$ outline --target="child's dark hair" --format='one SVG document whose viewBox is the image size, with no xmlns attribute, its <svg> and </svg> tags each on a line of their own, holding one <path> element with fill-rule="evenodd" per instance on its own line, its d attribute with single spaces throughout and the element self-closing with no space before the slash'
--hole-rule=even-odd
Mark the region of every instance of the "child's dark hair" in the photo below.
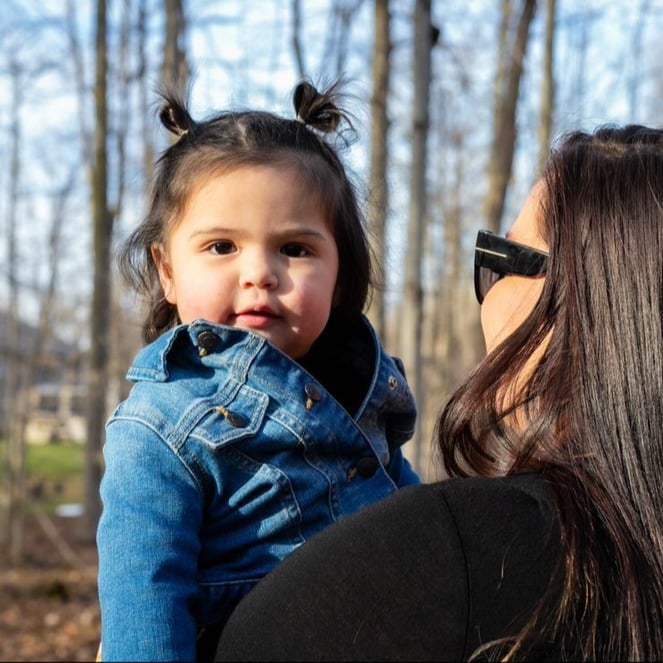
<svg viewBox="0 0 663 663">
<path fill-rule="evenodd" d="M 349 116 L 338 106 L 339 82 L 320 92 L 309 82 L 299 82 L 294 91 L 293 101 L 297 117 L 288 119 L 263 111 L 225 111 L 201 122 L 192 119 L 181 95 L 170 91 L 161 92 L 164 102 L 158 115 L 164 126 L 178 138 L 158 159 L 148 213 L 142 223 L 126 240 L 119 260 L 122 273 L 137 290 L 146 296 L 149 310 L 143 325 L 143 339 L 148 343 L 179 322 L 176 307 L 165 300 L 151 251 L 153 245 L 165 242 L 169 229 L 177 222 L 192 191 L 203 179 L 246 166 L 285 166 L 297 169 L 303 188 L 318 195 L 337 244 L 339 267 L 332 317 L 359 314 L 365 307 L 372 284 L 370 250 L 355 189 L 334 146 L 324 136 L 336 131 L 342 123 L 353 129 Z"/>
</svg>

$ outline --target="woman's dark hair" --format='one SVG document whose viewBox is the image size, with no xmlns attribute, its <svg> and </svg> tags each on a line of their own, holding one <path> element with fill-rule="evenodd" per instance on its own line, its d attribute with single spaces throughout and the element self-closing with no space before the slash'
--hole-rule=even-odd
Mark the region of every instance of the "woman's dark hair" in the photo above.
<svg viewBox="0 0 663 663">
<path fill-rule="evenodd" d="M 477 366 L 439 414 L 436 434 L 446 470 L 451 476 L 496 476 L 528 470 L 540 470 L 555 492 L 562 534 L 561 562 L 539 609 L 516 637 L 497 644 L 510 646 L 508 658 L 526 658 L 540 642 L 555 642 L 568 659 L 623 660 L 663 660 L 663 131 L 632 125 L 620 128 L 602 127 L 592 133 L 568 133 L 553 149 L 542 176 L 541 230 L 551 253 L 542 294 L 528 319 Z M 545 338 L 546 351 L 513 401 L 501 398 Z M 526 427 L 508 425 L 524 413 Z"/>
<path fill-rule="evenodd" d="M 192 190 L 207 178 L 245 166 L 276 166 L 296 169 L 304 192 L 318 196 L 336 241 L 339 258 L 339 269 L 331 317 L 359 314 L 366 306 L 372 284 L 370 252 L 364 221 L 353 185 L 334 145 L 325 136 L 334 132 L 342 138 L 339 127 L 354 131 L 349 116 L 339 105 L 340 94 L 338 81 L 320 93 L 310 82 L 301 82 L 295 88 L 293 98 L 296 118 L 288 119 L 263 111 L 226 111 L 200 122 L 192 119 L 181 96 L 171 91 L 162 91 L 163 104 L 159 116 L 162 124 L 178 138 L 158 159 L 148 212 L 142 223 L 126 240 L 119 261 L 121 271 L 137 291 L 145 295 L 149 309 L 143 325 L 143 340 L 150 342 L 178 322 L 176 307 L 165 300 L 151 251 L 154 245 L 164 242 L 170 229 L 177 221 Z"/>
</svg>

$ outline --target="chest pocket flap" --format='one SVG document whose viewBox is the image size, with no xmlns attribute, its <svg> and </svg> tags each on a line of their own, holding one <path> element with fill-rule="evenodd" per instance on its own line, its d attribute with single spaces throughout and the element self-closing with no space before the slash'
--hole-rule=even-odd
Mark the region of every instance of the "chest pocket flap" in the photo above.
<svg viewBox="0 0 663 663">
<path fill-rule="evenodd" d="M 268 407 L 269 397 L 264 393 L 243 384 L 230 400 L 209 407 L 208 413 L 201 425 L 201 433 L 206 443 L 217 447 L 255 435 L 262 425 Z"/>
</svg>

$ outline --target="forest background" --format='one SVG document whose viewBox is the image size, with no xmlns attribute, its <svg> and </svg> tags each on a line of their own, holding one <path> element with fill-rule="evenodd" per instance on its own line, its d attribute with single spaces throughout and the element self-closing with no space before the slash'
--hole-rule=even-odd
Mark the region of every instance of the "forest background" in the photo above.
<svg viewBox="0 0 663 663">
<path fill-rule="evenodd" d="M 164 81 L 188 82 L 194 118 L 220 109 L 256 107 L 292 116 L 291 94 L 302 77 L 318 83 L 345 78 L 358 137 L 342 154 L 354 174 L 363 201 L 376 258 L 385 279 L 368 312 L 391 353 L 402 356 L 421 411 L 417 432 L 405 452 L 427 481 L 440 476 L 430 444 L 436 411 L 483 351 L 472 281 L 472 246 L 479 227 L 503 232 L 518 211 L 549 148 L 563 132 L 610 123 L 663 124 L 663 0 L 111 0 L 3 0 L 0 27 L 0 267 L 0 557 L 7 568 L 20 569 L 29 561 L 35 513 L 46 543 L 38 544 L 66 566 L 94 567 L 93 538 L 100 511 L 98 486 L 102 471 L 103 424 L 111 408 L 128 392 L 124 374 L 140 342 L 141 306 L 116 273 L 113 251 L 144 214 L 154 158 L 168 143 L 156 120 L 157 86 Z M 35 509 L 45 484 L 29 472 L 32 431 L 48 408 L 60 418 L 43 443 L 64 449 L 71 437 L 81 450 L 79 512 L 65 523 L 53 498 L 46 509 Z M 76 436 L 64 424 L 77 415 L 82 423 Z M 64 395 L 77 394 L 77 406 Z"/>
</svg>

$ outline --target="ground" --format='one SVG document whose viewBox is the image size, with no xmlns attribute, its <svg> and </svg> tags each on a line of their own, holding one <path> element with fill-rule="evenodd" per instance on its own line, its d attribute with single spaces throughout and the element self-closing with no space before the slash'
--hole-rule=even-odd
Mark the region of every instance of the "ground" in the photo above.
<svg viewBox="0 0 663 663">
<path fill-rule="evenodd" d="M 95 545 L 81 543 L 79 517 L 38 519 L 31 515 L 25 523 L 24 562 L 14 569 L 0 556 L 0 661 L 94 661 L 98 646 L 100 623 L 96 584 L 97 559 Z"/>
</svg>

